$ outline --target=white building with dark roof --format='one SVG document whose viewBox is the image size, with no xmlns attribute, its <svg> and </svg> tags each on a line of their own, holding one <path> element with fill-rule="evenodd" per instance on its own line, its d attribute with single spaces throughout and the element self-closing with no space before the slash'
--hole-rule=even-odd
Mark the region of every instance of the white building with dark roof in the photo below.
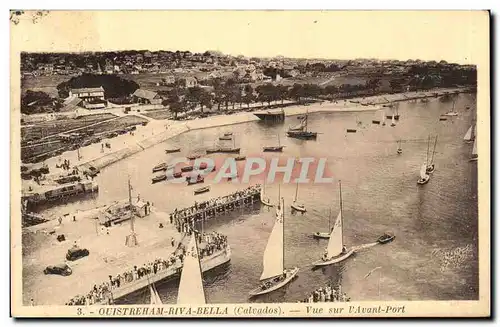
<svg viewBox="0 0 500 327">
<path fill-rule="evenodd" d="M 104 100 L 105 98 L 105 92 L 102 86 L 95 88 L 88 88 L 70 89 L 69 94 L 70 97 L 74 96 L 79 98 L 83 100 Z"/>
</svg>

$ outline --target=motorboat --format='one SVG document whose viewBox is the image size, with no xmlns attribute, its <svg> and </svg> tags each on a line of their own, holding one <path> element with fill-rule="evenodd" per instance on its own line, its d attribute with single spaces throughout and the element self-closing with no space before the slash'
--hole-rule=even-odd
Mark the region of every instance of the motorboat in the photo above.
<svg viewBox="0 0 500 327">
<path fill-rule="evenodd" d="M 158 182 L 163 181 L 167 179 L 167 175 L 166 174 L 163 174 L 156 176 L 152 178 L 152 182 L 153 184 Z"/>
<path fill-rule="evenodd" d="M 391 242 L 395 239 L 395 235 L 392 233 L 389 232 L 385 233 L 377 239 L 377 242 L 380 244 L 385 244 Z"/>
<path fill-rule="evenodd" d="M 330 237 L 330 233 L 326 232 L 317 232 L 313 234 L 313 237 L 319 239 L 329 239 Z"/>
<path fill-rule="evenodd" d="M 207 186 L 194 190 L 194 195 L 201 194 L 207 192 L 211 191 L 210 190 L 210 186 Z"/>
</svg>

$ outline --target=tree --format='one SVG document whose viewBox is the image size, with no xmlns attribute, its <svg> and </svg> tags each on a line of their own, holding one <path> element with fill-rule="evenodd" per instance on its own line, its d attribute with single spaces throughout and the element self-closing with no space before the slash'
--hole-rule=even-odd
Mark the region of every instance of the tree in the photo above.
<svg viewBox="0 0 500 327">
<path fill-rule="evenodd" d="M 116 75 L 102 75 L 84 74 L 80 76 L 73 77 L 69 80 L 61 83 L 57 86 L 59 97 L 64 98 L 68 97 L 70 89 L 81 88 L 104 87 L 106 98 L 121 98 L 129 95 L 139 88 L 139 86 L 136 82 L 122 78 Z"/>
<path fill-rule="evenodd" d="M 295 83 L 289 91 L 289 97 L 299 102 L 300 103 L 302 98 L 305 96 L 304 87 L 304 85 L 296 83 Z"/>
<path fill-rule="evenodd" d="M 366 82 L 366 88 L 375 92 L 381 84 L 381 80 L 378 78 L 373 78 L 375 79 L 371 79 Z"/>
<path fill-rule="evenodd" d="M 244 86 L 244 91 L 243 102 L 247 104 L 247 108 L 249 108 L 250 103 L 252 103 L 255 99 L 255 97 L 253 93 L 253 89 L 251 85 L 249 84 L 248 84 Z"/>
<path fill-rule="evenodd" d="M 183 106 L 181 102 L 177 101 L 170 104 L 169 109 L 174 115 L 174 119 L 177 120 L 177 117 L 178 113 L 183 112 L 185 107 Z"/>
<path fill-rule="evenodd" d="M 50 95 L 44 92 L 40 91 L 34 91 L 28 90 L 21 96 L 21 112 L 27 114 L 32 114 L 40 111 L 40 106 L 48 106 L 53 104 L 54 100 L 50 96 Z"/>
</svg>

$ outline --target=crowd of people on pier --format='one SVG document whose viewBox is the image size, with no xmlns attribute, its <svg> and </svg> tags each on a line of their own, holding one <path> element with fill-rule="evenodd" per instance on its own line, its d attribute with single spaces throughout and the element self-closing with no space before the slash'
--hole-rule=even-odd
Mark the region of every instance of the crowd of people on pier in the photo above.
<svg viewBox="0 0 500 327">
<path fill-rule="evenodd" d="M 342 293 L 340 284 L 337 289 L 329 285 L 327 285 L 316 290 L 310 294 L 307 298 L 300 302 L 310 303 L 319 302 L 349 302 L 350 300 L 346 293 Z"/>
<path fill-rule="evenodd" d="M 229 195 L 215 198 L 205 201 L 199 203 L 195 201 L 194 205 L 180 210 L 176 209 L 170 215 L 170 223 L 175 223 L 176 226 L 179 232 L 186 232 L 189 228 L 196 221 L 194 217 L 199 212 L 217 208 L 223 205 L 231 203 L 240 199 L 248 197 L 259 193 L 261 189 L 259 184 L 253 185 Z"/>
<path fill-rule="evenodd" d="M 112 292 L 117 289 L 126 284 L 143 279 L 167 269 L 174 269 L 174 272 L 182 266 L 186 253 L 186 246 L 180 242 L 175 252 L 166 259 L 159 258 L 153 261 L 147 263 L 141 266 L 135 266 L 131 269 L 121 274 L 115 276 L 109 275 L 109 280 L 98 285 L 94 285 L 89 294 L 77 296 L 70 300 L 66 305 L 91 305 L 96 303 L 107 304 L 113 302 Z M 194 232 L 197 237 L 200 259 L 211 256 L 215 252 L 224 249 L 227 245 L 227 237 L 216 232 L 208 233 L 200 233 L 191 229 L 186 235 L 190 235 Z M 174 248 L 176 244 L 175 239 L 172 239 L 171 243 Z"/>
</svg>

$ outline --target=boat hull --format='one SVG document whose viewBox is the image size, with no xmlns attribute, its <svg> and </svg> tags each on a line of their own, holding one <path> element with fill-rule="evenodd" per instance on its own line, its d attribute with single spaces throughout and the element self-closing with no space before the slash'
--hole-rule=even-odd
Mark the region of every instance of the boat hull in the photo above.
<svg viewBox="0 0 500 327">
<path fill-rule="evenodd" d="M 358 131 L 355 129 L 347 129 L 346 132 L 349 133 L 355 133 Z"/>
<path fill-rule="evenodd" d="M 208 192 L 210 191 L 210 188 L 208 187 L 204 187 L 206 188 L 197 189 L 199 190 L 194 190 L 194 194 L 196 195 Z"/>
<path fill-rule="evenodd" d="M 286 285 L 293 280 L 296 276 L 299 270 L 299 268 L 295 267 L 294 269 L 293 267 L 291 274 L 286 278 L 282 281 L 264 290 L 260 287 L 257 288 L 253 290 L 249 293 L 251 297 L 269 293 L 278 289 Z"/>
<path fill-rule="evenodd" d="M 423 179 L 421 177 L 417 182 L 418 185 L 423 185 L 429 182 L 430 178 L 430 176 L 427 176 L 427 177 Z"/>
<path fill-rule="evenodd" d="M 327 261 L 319 260 L 313 263 L 313 266 L 316 267 L 326 266 L 340 262 L 348 258 L 355 253 L 355 250 L 352 248 L 350 249 L 344 253 L 337 256 Z"/>
<path fill-rule="evenodd" d="M 380 244 L 386 244 L 392 242 L 395 238 L 395 236 L 391 236 L 391 237 L 384 238 L 380 238 L 376 241 Z"/>
<path fill-rule="evenodd" d="M 435 170 L 435 166 L 434 164 L 432 165 L 427 167 L 426 172 L 429 174 L 434 172 Z"/>
<path fill-rule="evenodd" d="M 278 146 L 280 147 L 265 147 L 263 148 L 263 152 L 282 152 L 283 148 L 283 146 Z"/>
<path fill-rule="evenodd" d="M 180 148 L 175 148 L 177 149 L 167 149 L 164 151 L 168 154 L 169 153 L 173 153 L 180 152 Z"/>
<path fill-rule="evenodd" d="M 180 276 L 179 272 L 183 265 L 179 261 L 176 264 L 166 269 L 158 271 L 156 274 L 149 274 L 148 278 L 142 278 L 131 283 L 123 284 L 119 288 L 115 288 L 112 292 L 112 298 L 115 300 L 146 287 L 151 283 L 156 283 L 164 279 L 177 278 Z M 201 269 L 203 273 L 207 272 L 224 264 L 228 263 L 231 259 L 231 250 L 228 245 L 225 249 L 209 257 L 202 258 L 200 261 Z"/>
<path fill-rule="evenodd" d="M 293 210 L 304 213 L 304 212 L 308 211 L 305 208 L 305 207 L 299 205 L 293 204 L 292 203 L 291 207 Z"/>
<path fill-rule="evenodd" d="M 315 132 L 300 132 L 288 131 L 287 134 L 287 136 L 293 138 L 309 140 L 310 139 L 316 139 L 317 137 L 317 133 Z"/>
<path fill-rule="evenodd" d="M 230 149 L 226 149 L 220 148 L 222 149 L 210 149 L 206 150 L 207 155 L 208 154 L 217 153 L 240 153 L 240 148 Z"/>
<path fill-rule="evenodd" d="M 319 239 L 328 239 L 330 238 L 330 234 L 325 232 L 315 232 L 317 233 L 313 234 L 313 237 Z"/>
</svg>

